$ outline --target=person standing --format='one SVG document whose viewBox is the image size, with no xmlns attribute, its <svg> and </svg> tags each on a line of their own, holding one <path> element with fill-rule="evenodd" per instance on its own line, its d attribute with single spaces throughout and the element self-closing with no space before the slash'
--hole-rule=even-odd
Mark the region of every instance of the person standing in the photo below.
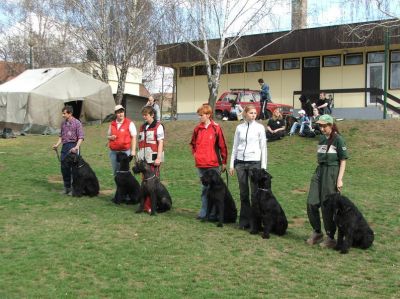
<svg viewBox="0 0 400 299">
<path fill-rule="evenodd" d="M 164 128 L 162 124 L 156 119 L 156 112 L 154 108 L 150 106 L 145 106 L 142 110 L 142 115 L 145 122 L 140 128 L 139 135 L 139 147 L 138 158 L 141 160 L 145 160 L 147 164 L 151 166 L 152 170 L 154 170 L 157 177 L 161 176 L 160 175 L 160 167 L 162 162 L 164 162 Z M 151 213 L 151 204 L 150 197 L 145 199 L 144 210 Z"/>
<path fill-rule="evenodd" d="M 259 83 L 261 88 L 260 91 L 260 115 L 259 119 L 267 119 L 268 117 L 266 110 L 267 110 L 267 103 L 272 100 L 271 99 L 269 87 L 264 81 L 261 77 L 259 80 L 258 78 L 258 83 Z"/>
<path fill-rule="evenodd" d="M 61 171 L 63 179 L 64 189 L 63 194 L 72 195 L 72 187 L 71 189 L 72 177 L 71 179 L 72 172 L 71 167 L 67 166 L 65 162 L 65 158 L 70 152 L 74 153 L 79 154 L 81 144 L 84 139 L 84 135 L 83 128 L 81 122 L 77 119 L 73 117 L 73 107 L 68 105 L 67 105 L 62 108 L 62 116 L 64 120 L 61 124 L 61 129 L 58 141 L 52 146 L 55 151 L 61 143 L 62 144 L 60 161 L 61 163 Z"/>
<path fill-rule="evenodd" d="M 333 219 L 333 211 L 330 206 L 325 203 L 327 195 L 342 191 L 343 185 L 343 178 L 346 166 L 346 160 L 348 157 L 346 144 L 337 127 L 333 120 L 332 116 L 326 114 L 319 117 L 316 123 L 318 124 L 322 134 L 317 149 L 317 157 L 318 165 L 311 180 L 309 193 L 307 200 L 307 212 L 310 223 L 313 229 L 311 236 L 306 241 L 310 246 L 322 242 L 321 247 L 332 248 L 337 244 L 334 238 L 336 230 L 336 225 Z M 327 237 L 323 242 L 323 234 L 321 230 L 321 224 L 319 208 L 321 209 L 324 226 Z"/>
<path fill-rule="evenodd" d="M 119 169 L 119 162 L 117 162 L 117 152 L 123 152 L 130 156 L 136 156 L 136 141 L 137 131 L 134 123 L 129 119 L 125 117 L 125 108 L 121 105 L 116 105 L 114 109 L 116 119 L 112 121 L 108 129 L 107 138 L 109 140 L 108 144 L 110 151 L 109 156 L 110 158 L 114 177 Z"/>
<path fill-rule="evenodd" d="M 326 114 L 330 111 L 328 106 L 329 104 L 328 100 L 326 97 L 326 96 L 325 92 L 321 92 L 317 101 L 317 102 L 312 104 L 313 108 L 317 108 L 319 110 L 319 114 L 321 115 Z"/>
<path fill-rule="evenodd" d="M 241 204 L 239 220 L 239 226 L 242 230 L 250 227 L 251 215 L 250 197 L 253 205 L 258 186 L 250 181 L 250 173 L 252 169 L 267 169 L 267 144 L 265 130 L 264 126 L 256 121 L 257 113 L 256 109 L 254 105 L 247 105 L 244 109 L 245 122 L 238 125 L 235 132 L 229 171 L 230 175 L 233 176 L 235 170 L 237 174 L 240 192 L 240 198 Z"/>
<path fill-rule="evenodd" d="M 155 117 L 156 121 L 161 121 L 161 113 L 159 105 L 158 105 L 153 96 L 149 96 L 148 101 L 145 106 L 148 106 L 152 107 L 155 111 Z"/>
<path fill-rule="evenodd" d="M 205 104 L 197 109 L 197 113 L 200 119 L 200 123 L 194 128 L 190 144 L 196 167 L 197 167 L 199 176 L 201 178 L 206 170 L 213 169 L 219 173 L 226 170 L 227 157 L 228 153 L 226 144 L 223 132 L 219 124 L 215 123 L 212 118 L 212 106 Z M 206 196 L 208 188 L 202 184 L 201 199 L 201 207 L 196 219 L 200 220 L 205 219 L 207 212 L 207 198 Z M 211 220 L 216 217 L 214 209 L 210 215 Z"/>
</svg>

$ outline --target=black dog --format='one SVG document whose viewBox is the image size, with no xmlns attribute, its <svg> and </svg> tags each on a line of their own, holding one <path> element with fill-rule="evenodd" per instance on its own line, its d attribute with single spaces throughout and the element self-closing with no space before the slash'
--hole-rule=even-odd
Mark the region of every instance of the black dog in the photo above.
<svg viewBox="0 0 400 299">
<path fill-rule="evenodd" d="M 147 164 L 144 160 L 139 160 L 132 169 L 134 173 L 143 173 L 143 179 L 140 188 L 140 204 L 136 212 L 137 213 L 143 212 L 144 208 L 144 203 L 147 196 L 149 196 L 151 200 L 151 215 L 156 215 L 156 212 L 162 213 L 171 209 L 172 207 L 172 200 L 170 195 L 168 191 L 165 187 L 160 181 L 160 179 L 156 176 L 155 171 L 151 169 L 151 166 Z"/>
<path fill-rule="evenodd" d="M 130 171 L 129 164 L 132 159 L 132 156 L 128 157 L 124 152 L 118 152 L 117 155 L 117 162 L 119 162 L 120 166 L 119 170 L 117 171 L 114 179 L 116 183 L 117 187 L 116 193 L 113 199 L 113 203 L 119 204 L 124 202 L 128 204 L 134 204 L 138 203 L 140 191 L 140 184 L 132 174 Z"/>
<path fill-rule="evenodd" d="M 263 238 L 269 238 L 271 232 L 281 236 L 285 234 L 288 226 L 288 222 L 284 212 L 271 190 L 271 181 L 272 177 L 265 169 L 253 169 L 250 174 L 251 181 L 257 185 L 258 189 L 252 204 L 251 228 L 250 233 L 253 234 L 257 234 L 263 227 Z"/>
<path fill-rule="evenodd" d="M 374 233 L 361 213 L 355 205 L 347 197 L 343 196 L 338 193 L 335 193 L 327 196 L 327 199 L 324 204 L 331 205 L 332 211 L 334 211 L 334 220 L 338 228 L 338 239 L 337 244 L 334 249 L 340 251 L 340 253 L 347 254 L 351 246 L 366 249 L 370 247 L 374 240 Z"/>
<path fill-rule="evenodd" d="M 81 156 L 71 152 L 65 157 L 64 161 L 68 167 L 72 167 L 72 195 L 78 197 L 85 195 L 92 197 L 98 195 L 100 189 L 98 180 L 94 172 L 87 162 L 85 162 Z"/>
<path fill-rule="evenodd" d="M 208 202 L 207 207 L 206 219 L 209 219 L 210 212 L 215 206 L 218 219 L 218 223 L 217 226 L 222 227 L 224 223 L 235 223 L 237 218 L 237 211 L 235 203 L 229 190 L 219 174 L 216 170 L 211 169 L 206 171 L 205 171 L 201 179 L 203 185 L 209 187 L 207 193 L 207 198 Z"/>
</svg>

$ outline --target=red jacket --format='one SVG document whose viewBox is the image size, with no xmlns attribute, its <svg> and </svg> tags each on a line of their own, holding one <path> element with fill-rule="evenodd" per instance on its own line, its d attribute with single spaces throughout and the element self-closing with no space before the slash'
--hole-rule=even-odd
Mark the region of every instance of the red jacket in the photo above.
<svg viewBox="0 0 400 299">
<path fill-rule="evenodd" d="M 220 165 L 219 160 L 221 160 L 221 163 L 226 165 L 228 153 L 223 133 L 221 128 L 218 124 L 211 120 L 211 122 L 207 128 L 201 123 L 195 127 L 190 144 L 192 148 L 192 153 L 194 157 L 195 161 L 196 167 L 201 168 L 208 168 L 217 167 Z M 219 158 L 216 150 L 216 148 L 219 152 Z"/>
<path fill-rule="evenodd" d="M 111 123 L 110 128 L 111 126 L 111 135 L 115 135 L 118 137 L 114 140 L 110 140 L 109 142 L 109 146 L 111 150 L 118 151 L 122 151 L 129 150 L 131 147 L 131 135 L 129 130 L 129 126 L 131 122 L 131 120 L 127 118 L 124 118 L 123 122 L 121 125 L 119 129 L 117 129 L 117 124 L 115 120 Z"/>
</svg>

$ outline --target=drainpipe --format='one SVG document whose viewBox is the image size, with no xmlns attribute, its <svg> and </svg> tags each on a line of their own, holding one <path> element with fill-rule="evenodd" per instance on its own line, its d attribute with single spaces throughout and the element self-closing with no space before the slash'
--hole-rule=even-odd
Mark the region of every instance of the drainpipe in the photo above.
<svg viewBox="0 0 400 299">
<path fill-rule="evenodd" d="M 385 50 L 384 69 L 384 102 L 383 119 L 386 119 L 387 117 L 387 99 L 388 79 L 388 70 L 389 50 L 389 30 L 390 29 L 386 28 L 385 33 L 385 40 L 384 38 L 385 44 Z"/>
</svg>

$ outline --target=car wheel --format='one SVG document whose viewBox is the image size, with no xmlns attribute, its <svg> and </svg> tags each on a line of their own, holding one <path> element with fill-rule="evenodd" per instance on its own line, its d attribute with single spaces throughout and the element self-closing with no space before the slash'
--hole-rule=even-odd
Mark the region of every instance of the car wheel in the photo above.
<svg viewBox="0 0 400 299">
<path fill-rule="evenodd" d="M 222 120 L 223 116 L 222 112 L 220 111 L 216 111 L 215 114 L 215 118 L 219 120 Z"/>
</svg>

